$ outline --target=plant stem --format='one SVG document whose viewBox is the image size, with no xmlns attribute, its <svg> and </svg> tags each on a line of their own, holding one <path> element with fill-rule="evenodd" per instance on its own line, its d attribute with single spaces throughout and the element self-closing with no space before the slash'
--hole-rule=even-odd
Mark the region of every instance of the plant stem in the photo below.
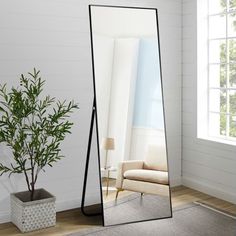
<svg viewBox="0 0 236 236">
<path fill-rule="evenodd" d="M 33 155 L 33 151 L 31 151 L 27 143 L 27 141 L 25 141 L 26 149 L 27 147 L 29 158 L 30 156 L 31 170 L 31 183 L 29 185 L 31 185 L 31 191 L 29 188 L 29 191 L 31 192 L 31 196 L 30 198 L 32 202 L 34 200 L 35 184 L 34 169 Z M 27 179 L 28 177 L 26 173 Z M 27 183 L 28 185 L 28 180 L 29 181 L 28 179 Z"/>
<path fill-rule="evenodd" d="M 24 171 L 24 172 L 27 184 L 28 190 L 31 192 L 29 180 L 28 176 L 25 170 Z"/>
<path fill-rule="evenodd" d="M 34 192 L 35 188 L 34 190 L 35 185 L 34 172 L 33 158 L 30 154 L 31 168 L 31 180 L 32 178 L 31 187 L 31 201 L 35 200 L 34 199 Z"/>
<path fill-rule="evenodd" d="M 31 186 L 31 201 L 35 200 L 34 199 L 35 185 L 32 181 Z"/>
</svg>

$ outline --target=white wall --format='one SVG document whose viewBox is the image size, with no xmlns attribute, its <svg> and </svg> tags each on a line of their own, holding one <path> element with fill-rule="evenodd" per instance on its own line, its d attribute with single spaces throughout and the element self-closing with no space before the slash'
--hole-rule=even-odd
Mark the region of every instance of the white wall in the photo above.
<svg viewBox="0 0 236 236">
<path fill-rule="evenodd" d="M 108 129 L 109 116 L 108 115 L 110 110 L 110 106 L 111 100 L 110 101 L 111 89 L 111 82 L 113 67 L 113 63 L 115 39 L 109 37 L 98 35 L 93 34 L 93 45 L 94 49 L 93 49 L 95 69 L 96 85 L 96 95 L 97 115 L 99 131 L 99 138 L 100 142 L 99 144 L 101 148 L 103 137 L 107 137 Z M 100 151 L 100 162 L 101 168 L 105 166 L 106 151 L 99 147 Z"/>
<path fill-rule="evenodd" d="M 68 136 L 62 148 L 66 158 L 56 164 L 54 168 L 47 170 L 39 179 L 38 187 L 43 187 L 57 196 L 57 210 L 67 209 L 80 206 L 87 144 L 93 95 L 89 30 L 87 0 L 20 0 L 1 0 L 0 8 L 0 83 L 16 84 L 19 74 L 29 71 L 34 67 L 39 68 L 46 81 L 46 92 L 61 99 L 74 99 L 79 102 L 80 110 L 73 115 L 74 126 L 72 135 Z M 158 7 L 159 11 L 160 38 L 166 115 L 168 148 L 171 180 L 172 185 L 180 183 L 181 167 L 181 0 L 130 0 L 130 5 Z M 95 145 L 92 150 L 91 175 L 89 179 L 88 204 L 98 202 L 98 178 Z M 4 188 L 10 186 L 8 179 L 0 176 L 0 222 L 9 221 L 9 192 Z M 14 187 L 10 191 L 17 191 L 25 189 L 23 177 L 12 179 Z M 127 1 L 111 1 L 107 4 L 117 3 L 127 5 Z M 1 146 L 0 153 L 2 158 L 7 156 Z M 96 3 L 104 3 L 104 1 L 92 1 Z"/>
<path fill-rule="evenodd" d="M 115 39 L 115 45 L 113 63 L 113 69 L 111 90 L 110 105 L 109 119 L 108 128 L 108 137 L 114 137 L 115 141 L 115 150 L 108 153 L 108 159 L 111 160 L 110 164 L 116 167 L 120 162 L 129 158 L 130 146 L 132 124 L 133 118 L 133 114 L 135 91 L 135 86 L 137 74 L 138 55 L 139 43 L 138 39 Z"/>
<path fill-rule="evenodd" d="M 163 149 L 165 149 L 165 136 L 163 132 L 163 130 L 159 130 L 151 128 L 133 127 L 132 130 L 132 135 L 130 153 L 130 160 L 144 160 L 147 154 L 147 151 L 148 145 L 155 145 L 157 144 L 164 147 Z"/>
<path fill-rule="evenodd" d="M 183 152 L 182 170 L 183 178 L 183 184 L 223 199 L 236 203 L 236 146 L 226 145 L 197 138 L 197 58 L 197 0 L 183 0 L 183 68 L 183 76 L 182 89 L 183 93 L 182 98 L 182 128 L 183 140 L 182 144 Z"/>
<path fill-rule="evenodd" d="M 52 168 L 47 168 L 46 172 L 39 177 L 38 187 L 43 187 L 53 193 L 57 198 L 57 210 L 61 210 L 70 208 L 80 206 L 86 151 L 90 121 L 91 106 L 93 97 L 89 30 L 88 13 L 86 1 L 79 1 L 71 0 L 67 1 L 53 0 L 49 1 L 45 0 L 1 0 L 0 6 L 0 83 L 16 84 L 20 74 L 32 70 L 34 66 L 42 71 L 42 77 L 46 79 L 46 93 L 61 99 L 73 99 L 79 103 L 80 110 L 73 113 L 73 120 L 75 124 L 72 131 L 72 135 L 69 134 L 62 147 L 62 152 L 66 157 Z M 9 220 L 9 193 L 2 185 L 9 186 L 7 176 L 0 177 L 0 222 Z M 97 200 L 97 193 L 96 188 L 98 182 L 96 178 L 95 180 L 90 182 L 91 189 L 88 202 L 92 203 Z M 18 191 L 27 189 L 22 176 L 19 180 L 12 179 L 14 187 L 9 190 L 13 191 Z M 4 150 L 0 147 L 0 157 L 2 160 Z M 8 156 L 6 152 L 4 156 Z"/>
</svg>

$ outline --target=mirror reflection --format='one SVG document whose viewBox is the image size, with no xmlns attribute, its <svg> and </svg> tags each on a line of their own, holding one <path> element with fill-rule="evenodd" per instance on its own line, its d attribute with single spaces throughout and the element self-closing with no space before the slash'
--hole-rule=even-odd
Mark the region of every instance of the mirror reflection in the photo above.
<svg viewBox="0 0 236 236">
<path fill-rule="evenodd" d="M 100 159 L 103 206 L 104 214 L 104 225 L 110 225 L 154 219 L 171 217 L 171 204 L 170 199 L 165 130 L 164 120 L 160 63 L 157 21 L 157 14 L 155 9 L 149 9 L 102 6 L 90 6 L 90 12 L 93 58 L 95 78 L 95 90 L 96 96 Z"/>
</svg>

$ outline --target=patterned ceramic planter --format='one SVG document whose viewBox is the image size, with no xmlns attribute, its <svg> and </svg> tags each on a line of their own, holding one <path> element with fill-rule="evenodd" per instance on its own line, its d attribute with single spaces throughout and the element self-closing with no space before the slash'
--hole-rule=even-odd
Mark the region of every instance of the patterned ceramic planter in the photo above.
<svg viewBox="0 0 236 236">
<path fill-rule="evenodd" d="M 26 232 L 37 230 L 53 226 L 55 226 L 56 222 L 56 215 L 55 202 L 56 198 L 44 189 L 35 190 L 35 200 L 30 202 L 30 195 L 29 191 L 15 193 L 11 194 L 11 220 L 23 233 Z"/>
</svg>

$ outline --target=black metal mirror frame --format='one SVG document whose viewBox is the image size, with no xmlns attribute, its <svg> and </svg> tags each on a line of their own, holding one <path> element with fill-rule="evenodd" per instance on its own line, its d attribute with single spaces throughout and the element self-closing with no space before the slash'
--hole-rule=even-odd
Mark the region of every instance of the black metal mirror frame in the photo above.
<svg viewBox="0 0 236 236">
<path fill-rule="evenodd" d="M 165 109 L 164 102 L 163 87 L 162 74 L 161 59 L 160 42 L 159 31 L 158 16 L 158 12 L 157 8 L 138 7 L 128 6 L 124 6 L 102 5 L 98 5 L 90 4 L 89 6 L 88 4 L 89 10 L 90 36 L 91 48 L 92 65 L 93 83 L 94 97 L 92 110 L 90 127 L 88 144 L 87 149 L 86 163 L 85 168 L 83 188 L 82 194 L 81 209 L 82 213 L 86 216 L 94 216 L 101 215 L 102 217 L 103 226 L 106 226 L 104 220 L 104 209 L 103 202 L 102 185 L 102 181 L 100 169 L 99 133 L 98 127 L 97 110 L 96 92 L 95 73 L 93 42 L 92 28 L 92 24 L 91 7 L 103 7 L 124 8 L 137 9 L 154 10 L 156 14 L 157 37 L 158 41 L 158 51 L 160 67 L 160 76 L 162 96 L 163 111 L 164 125 L 165 140 L 166 150 L 166 154 L 168 170 L 168 179 L 170 180 L 169 168 L 168 155 L 167 141 L 166 130 Z M 90 157 L 90 153 L 92 141 L 94 122 L 96 127 L 97 150 L 98 158 L 99 177 L 100 191 L 101 203 L 101 207 L 102 213 L 101 211 L 93 213 L 89 213 L 85 211 L 85 202 L 88 172 L 89 166 Z M 149 221 L 163 219 L 171 218 L 173 217 L 171 197 L 170 184 L 169 182 L 169 190 L 170 212 L 170 216 L 166 217 L 157 218 L 130 222 L 119 224 L 115 225 L 119 225 Z"/>
</svg>

